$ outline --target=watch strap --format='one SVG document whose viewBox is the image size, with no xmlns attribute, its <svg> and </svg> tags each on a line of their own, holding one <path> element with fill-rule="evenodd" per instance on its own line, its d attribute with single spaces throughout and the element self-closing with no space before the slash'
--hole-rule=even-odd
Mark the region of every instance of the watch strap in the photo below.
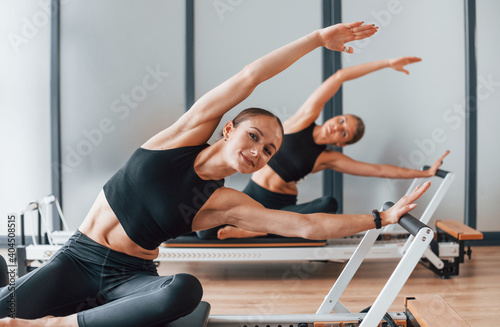
<svg viewBox="0 0 500 327">
<path fill-rule="evenodd" d="M 376 228 L 377 229 L 381 229 L 382 225 L 382 223 L 379 211 L 375 209 L 372 211 L 372 215 L 373 215 Z"/>
</svg>

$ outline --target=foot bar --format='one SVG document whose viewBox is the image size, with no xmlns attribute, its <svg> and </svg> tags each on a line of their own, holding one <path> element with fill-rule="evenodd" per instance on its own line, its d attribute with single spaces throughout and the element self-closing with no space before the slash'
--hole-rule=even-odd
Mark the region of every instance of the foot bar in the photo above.
<svg viewBox="0 0 500 327">
<path fill-rule="evenodd" d="M 419 220 L 408 213 L 401 217 L 399 221 L 399 225 L 401 226 L 411 234 L 414 236 L 416 236 L 420 229 L 424 228 L 428 228 L 428 226 L 423 223 Z M 388 209 L 394 205 L 394 203 L 392 202 L 386 202 L 383 207 L 384 211 Z"/>
</svg>

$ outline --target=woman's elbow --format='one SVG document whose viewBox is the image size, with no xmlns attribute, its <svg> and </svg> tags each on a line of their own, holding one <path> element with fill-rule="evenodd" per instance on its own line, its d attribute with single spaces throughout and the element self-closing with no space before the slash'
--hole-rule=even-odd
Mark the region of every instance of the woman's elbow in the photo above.
<svg viewBox="0 0 500 327">
<path fill-rule="evenodd" d="M 305 239 L 316 240 L 322 240 L 327 238 L 324 229 L 318 226 L 313 222 L 315 221 L 309 221 L 308 223 L 303 225 L 298 234 L 300 234 L 298 236 Z"/>
<path fill-rule="evenodd" d="M 251 64 L 249 64 L 244 67 L 239 73 L 239 75 L 241 79 L 244 83 L 250 87 L 254 88 L 258 85 L 263 81 L 257 69 Z"/>
<path fill-rule="evenodd" d="M 320 238 L 317 238 L 317 234 L 313 232 L 310 230 L 305 230 L 300 233 L 299 237 L 310 240 L 316 240 Z"/>
<path fill-rule="evenodd" d="M 339 81 L 340 81 L 340 83 L 344 82 L 345 78 L 345 71 L 343 69 L 339 69 L 333 74 L 333 78 Z"/>
</svg>

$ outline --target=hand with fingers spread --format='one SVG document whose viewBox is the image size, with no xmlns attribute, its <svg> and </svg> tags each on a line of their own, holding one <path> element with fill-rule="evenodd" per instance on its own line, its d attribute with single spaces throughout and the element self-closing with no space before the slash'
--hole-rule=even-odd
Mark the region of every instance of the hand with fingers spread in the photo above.
<svg viewBox="0 0 500 327">
<path fill-rule="evenodd" d="M 418 57 L 400 57 L 402 58 L 390 59 L 389 62 L 390 67 L 397 71 L 405 72 L 408 76 L 409 75 L 409 71 L 405 69 L 404 70 L 404 66 L 417 62 L 420 62 L 422 59 Z"/>
<path fill-rule="evenodd" d="M 443 163 L 444 158 L 451 152 L 448 150 L 440 157 L 439 157 L 427 171 L 429 175 L 429 177 L 435 176 L 437 171 Z"/>
<path fill-rule="evenodd" d="M 327 27 L 319 30 L 319 37 L 323 46 L 331 50 L 342 52 L 353 53 L 354 51 L 352 47 L 344 46 L 345 43 L 366 38 L 375 34 L 379 28 L 372 24 L 364 25 L 363 22 L 355 22 L 353 23 L 342 23 Z"/>
<path fill-rule="evenodd" d="M 419 198 L 429 189 L 432 182 L 428 181 L 421 186 L 417 186 L 415 190 L 411 193 L 403 197 L 390 208 L 388 210 L 380 212 L 380 216 L 382 220 L 382 226 L 398 223 L 400 218 L 405 214 L 409 212 L 414 209 L 418 205 L 414 202 Z"/>
</svg>

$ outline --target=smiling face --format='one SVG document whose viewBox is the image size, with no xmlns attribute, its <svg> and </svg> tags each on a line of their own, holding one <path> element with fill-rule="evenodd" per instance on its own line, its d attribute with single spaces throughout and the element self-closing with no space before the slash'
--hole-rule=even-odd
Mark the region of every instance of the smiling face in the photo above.
<svg viewBox="0 0 500 327">
<path fill-rule="evenodd" d="M 259 170 L 263 168 L 280 147 L 282 142 L 282 133 L 278 121 L 272 117 L 260 115 L 241 121 L 235 128 L 232 121 L 228 122 L 223 129 L 224 141 L 224 151 L 225 157 L 231 167 L 241 173 L 248 174 Z"/>
<path fill-rule="evenodd" d="M 332 118 L 326 121 L 322 126 L 322 132 L 327 144 L 333 144 L 331 145 L 342 147 L 348 144 L 351 144 L 351 142 L 358 132 L 358 120 L 355 116 L 351 115 L 340 115 Z"/>
</svg>

